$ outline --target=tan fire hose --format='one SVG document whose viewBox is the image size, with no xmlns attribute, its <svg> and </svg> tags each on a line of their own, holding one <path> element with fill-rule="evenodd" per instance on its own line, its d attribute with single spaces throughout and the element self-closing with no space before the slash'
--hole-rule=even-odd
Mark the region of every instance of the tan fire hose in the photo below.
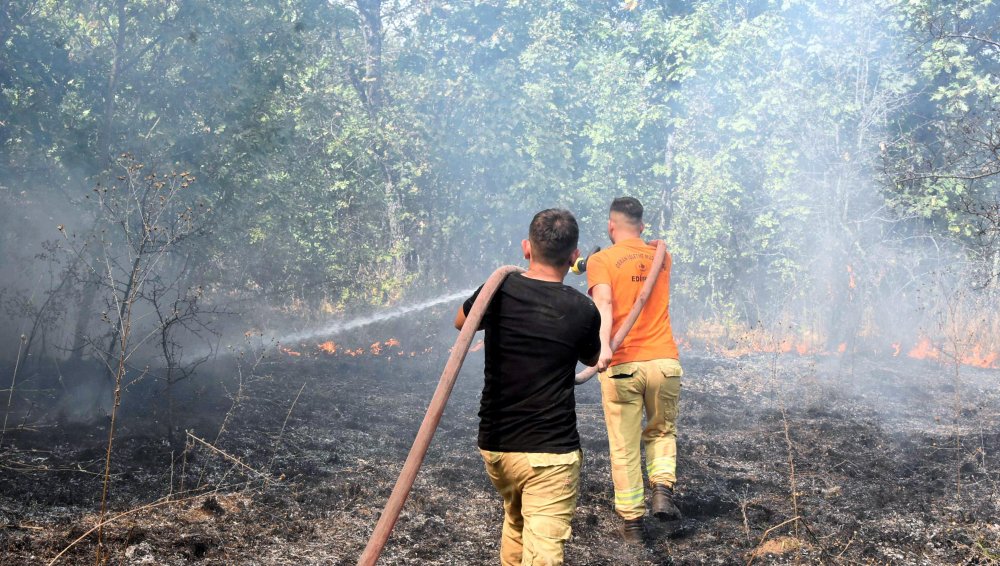
<svg viewBox="0 0 1000 566">
<path fill-rule="evenodd" d="M 401 472 L 365 549 L 357 562 L 357 566 L 374 566 L 396 522 L 414 481 L 442 415 L 447 401 L 475 334 L 478 330 L 487 306 L 500 285 L 509 274 L 525 270 L 516 266 L 503 266 L 495 271 L 486 281 L 471 309 L 452 349 L 448 360 Z"/>
<path fill-rule="evenodd" d="M 650 273 L 645 282 L 628 315 L 610 343 L 610 348 L 612 352 L 616 351 L 621 344 L 636 321 L 651 293 L 665 260 L 666 252 L 666 246 L 662 240 L 658 239 Z M 576 375 L 575 380 L 576 385 L 585 383 L 597 373 L 597 366 L 587 368 Z"/>
</svg>

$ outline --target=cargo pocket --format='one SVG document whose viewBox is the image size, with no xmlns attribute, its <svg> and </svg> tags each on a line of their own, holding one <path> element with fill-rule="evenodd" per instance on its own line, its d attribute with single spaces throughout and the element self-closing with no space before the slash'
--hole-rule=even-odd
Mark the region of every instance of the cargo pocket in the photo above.
<svg viewBox="0 0 1000 566">
<path fill-rule="evenodd" d="M 661 359 L 656 361 L 657 369 L 661 372 L 664 377 L 683 377 L 683 370 L 679 361 L 675 359 Z"/>
<path fill-rule="evenodd" d="M 639 369 L 639 364 L 634 362 L 625 362 L 627 363 L 622 363 L 612 366 L 608 370 L 608 376 L 612 379 L 625 379 L 633 377 Z"/>
<path fill-rule="evenodd" d="M 572 531 L 569 521 L 556 520 L 546 517 L 537 517 L 525 523 L 524 536 L 527 542 L 525 551 L 521 561 L 522 566 L 556 566 L 564 564 L 564 543 L 571 538 Z"/>
<path fill-rule="evenodd" d="M 529 464 L 532 468 L 566 465 L 572 466 L 581 462 L 581 451 L 577 450 L 572 452 L 558 454 L 556 453 L 527 453 L 525 454 Z"/>
<path fill-rule="evenodd" d="M 546 520 L 538 520 L 532 525 L 532 529 L 537 536 L 553 542 L 558 541 L 565 541 L 569 539 L 572 533 L 571 525 L 567 522 L 552 520 Z"/>
<path fill-rule="evenodd" d="M 537 495 L 541 495 L 553 503 L 560 501 L 568 502 L 571 506 L 577 496 L 582 453 L 578 450 L 573 452 L 560 454 L 548 453 L 529 453 L 525 454 L 528 463 L 532 468 L 533 475 L 531 491 Z"/>
</svg>

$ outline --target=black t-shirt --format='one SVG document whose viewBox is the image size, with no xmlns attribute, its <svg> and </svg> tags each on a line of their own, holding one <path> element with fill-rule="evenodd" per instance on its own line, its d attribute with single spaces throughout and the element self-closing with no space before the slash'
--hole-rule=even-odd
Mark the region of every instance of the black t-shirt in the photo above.
<svg viewBox="0 0 1000 566">
<path fill-rule="evenodd" d="M 600 314 L 591 300 L 579 292 L 561 283 L 542 281 L 514 274 L 507 277 L 495 294 L 484 316 L 482 327 L 485 331 L 485 379 L 479 415 L 480 421 L 478 444 L 481 449 L 506 452 L 533 452 L 566 453 L 581 447 L 576 425 L 574 382 L 576 362 L 594 358 L 599 351 Z M 463 305 L 466 316 L 481 291 L 481 286 Z"/>
</svg>

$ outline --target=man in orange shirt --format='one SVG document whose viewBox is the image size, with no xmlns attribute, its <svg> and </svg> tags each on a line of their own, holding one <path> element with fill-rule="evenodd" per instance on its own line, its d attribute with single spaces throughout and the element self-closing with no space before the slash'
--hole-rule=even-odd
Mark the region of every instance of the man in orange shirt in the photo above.
<svg viewBox="0 0 1000 566">
<path fill-rule="evenodd" d="M 616 511 L 623 519 L 622 534 L 627 542 L 641 544 L 645 537 L 643 518 L 646 512 L 641 464 L 641 444 L 645 445 L 647 475 L 653 491 L 652 514 L 661 520 L 680 519 L 680 512 L 673 502 L 673 486 L 676 480 L 676 420 L 682 370 L 669 319 L 669 294 L 671 259 L 668 252 L 654 287 L 640 315 L 626 338 L 615 352 L 610 351 L 610 341 L 627 316 L 642 288 L 653 262 L 655 247 L 641 240 L 643 207 L 636 198 L 623 197 L 614 199 L 610 208 L 608 233 L 614 245 L 588 258 L 587 271 L 589 292 L 601 314 L 601 351 L 597 365 L 609 442 Z M 644 410 L 646 415 L 646 426 L 642 424 Z"/>
</svg>

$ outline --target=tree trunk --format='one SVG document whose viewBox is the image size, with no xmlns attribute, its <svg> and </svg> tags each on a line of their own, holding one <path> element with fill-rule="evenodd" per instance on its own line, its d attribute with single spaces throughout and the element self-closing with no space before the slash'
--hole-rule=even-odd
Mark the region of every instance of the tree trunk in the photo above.
<svg viewBox="0 0 1000 566">
<path fill-rule="evenodd" d="M 365 43 L 365 75 L 362 79 L 363 96 L 370 116 L 373 120 L 377 120 L 382 104 L 382 46 L 383 34 L 381 16 L 381 8 L 382 0 L 357 0 L 356 4 L 362 17 L 361 28 Z"/>
<path fill-rule="evenodd" d="M 113 130 L 116 92 L 118 88 L 119 76 L 122 65 L 126 28 L 126 10 L 127 0 L 117 0 L 117 24 L 116 37 L 114 41 L 114 53 L 105 96 L 102 124 L 98 134 L 97 147 L 99 161 L 103 169 L 107 169 L 111 163 L 113 153 L 111 149 Z"/>
<path fill-rule="evenodd" d="M 99 283 L 94 274 L 89 274 L 84 284 L 82 295 L 76 318 L 70 357 L 70 361 L 74 363 L 78 363 L 83 360 L 89 323 L 94 312 L 94 304 L 96 300 L 99 287 Z"/>
<path fill-rule="evenodd" d="M 107 357 L 109 360 L 115 356 L 115 348 L 126 329 L 125 324 L 126 316 L 131 308 L 131 303 L 135 301 L 133 294 L 135 287 L 138 284 L 139 270 L 143 252 L 141 247 L 135 259 L 119 306 L 117 323 L 113 328 L 109 345 Z M 128 354 L 123 350 L 127 345 L 123 340 L 120 345 L 122 349 L 118 356 L 124 356 Z M 115 378 L 113 370 L 110 377 Z"/>
<path fill-rule="evenodd" d="M 658 223 L 658 232 L 657 237 L 665 237 L 666 233 L 670 228 L 673 216 L 674 196 L 674 189 L 677 177 L 673 163 L 674 159 L 675 151 L 674 143 L 675 139 L 675 131 L 671 125 L 665 148 L 664 163 L 667 172 L 661 193 L 661 198 Z"/>
<path fill-rule="evenodd" d="M 356 0 L 356 5 L 361 16 L 361 29 L 365 44 L 365 76 L 358 82 L 353 82 L 364 104 L 376 137 L 374 152 L 382 174 L 384 202 L 386 207 L 386 214 L 389 245 L 392 261 L 389 275 L 392 280 L 399 282 L 406 273 L 405 256 L 404 250 L 400 249 L 404 240 L 403 225 L 400 218 L 402 207 L 390 161 L 388 145 L 383 133 L 381 111 L 384 100 L 382 73 L 382 53 L 383 31 L 381 10 L 382 0 Z"/>
</svg>

